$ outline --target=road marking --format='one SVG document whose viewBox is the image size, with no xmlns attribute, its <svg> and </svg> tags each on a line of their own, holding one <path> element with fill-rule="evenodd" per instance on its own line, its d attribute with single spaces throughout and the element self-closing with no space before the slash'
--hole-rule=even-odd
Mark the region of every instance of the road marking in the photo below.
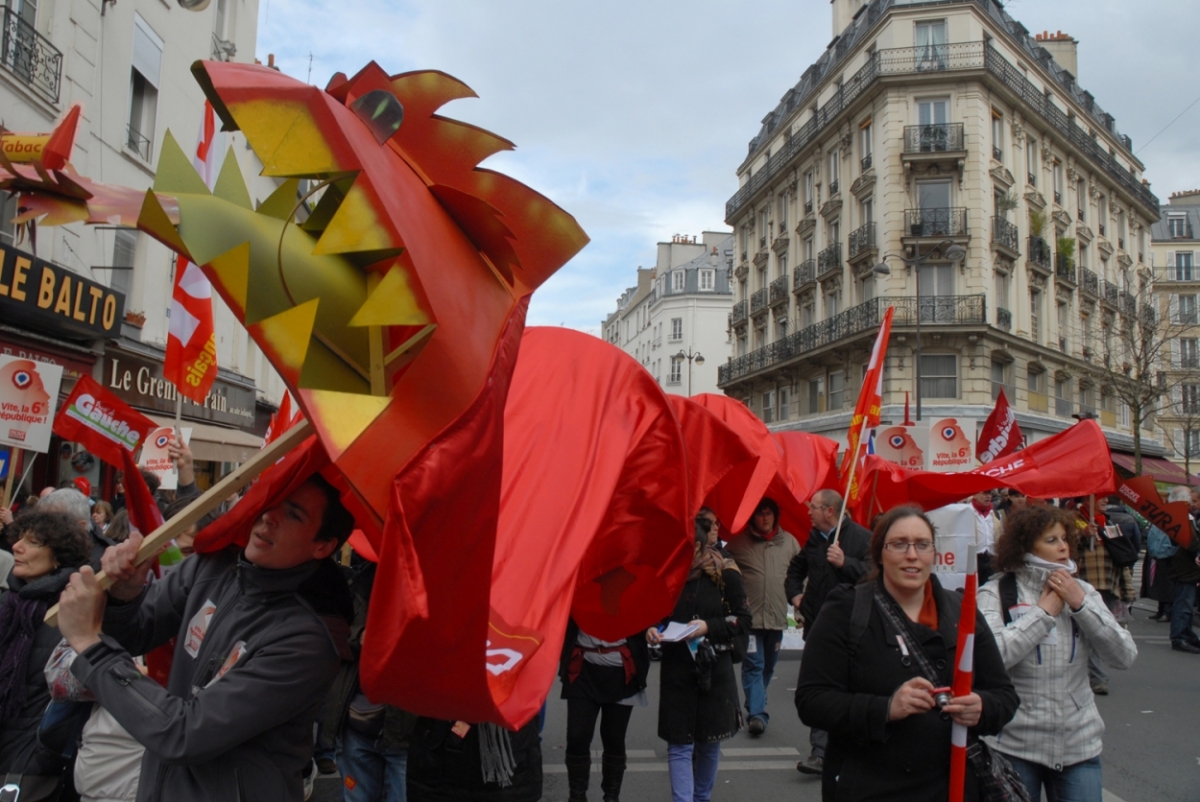
<svg viewBox="0 0 1200 802">
<path fill-rule="evenodd" d="M 799 756 L 798 750 L 793 747 L 766 747 L 762 748 L 721 748 L 721 756 L 730 758 L 737 757 L 760 757 Z"/>
<path fill-rule="evenodd" d="M 1102 802 L 1125 802 L 1123 799 L 1110 792 L 1106 790 L 1102 790 Z"/>
<path fill-rule="evenodd" d="M 658 756 L 654 750 L 626 750 L 626 757 L 630 759 L 656 759 Z M 601 758 L 604 750 L 592 750 L 590 755 L 594 758 Z"/>
</svg>

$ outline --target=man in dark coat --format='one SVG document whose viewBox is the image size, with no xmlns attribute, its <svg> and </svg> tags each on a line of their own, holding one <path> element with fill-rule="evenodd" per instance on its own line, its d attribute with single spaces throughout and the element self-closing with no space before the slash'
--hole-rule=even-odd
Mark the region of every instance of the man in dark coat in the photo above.
<svg viewBox="0 0 1200 802">
<path fill-rule="evenodd" d="M 837 542 L 832 542 L 842 508 L 842 497 L 834 490 L 819 490 L 808 503 L 813 526 L 804 548 L 790 562 L 785 583 L 786 594 L 798 613 L 806 635 L 830 592 L 841 583 L 857 583 L 868 571 L 870 532 L 845 516 Z M 797 764 L 797 771 L 818 775 L 822 773 L 829 733 L 813 728 L 810 732 L 811 755 Z"/>
<path fill-rule="evenodd" d="M 1192 622 L 1195 608 L 1196 586 L 1200 579 L 1200 529 L 1196 525 L 1200 511 L 1200 491 L 1193 490 L 1190 494 L 1191 517 L 1190 523 L 1193 527 L 1193 535 L 1188 548 L 1180 548 L 1166 560 L 1168 577 L 1175 582 L 1175 592 L 1171 610 L 1170 635 L 1173 650 L 1195 654 L 1200 653 L 1200 640 L 1195 633 Z M 1184 488 L 1173 488 L 1168 497 L 1169 501 L 1183 500 L 1183 494 L 1187 492 Z"/>
</svg>

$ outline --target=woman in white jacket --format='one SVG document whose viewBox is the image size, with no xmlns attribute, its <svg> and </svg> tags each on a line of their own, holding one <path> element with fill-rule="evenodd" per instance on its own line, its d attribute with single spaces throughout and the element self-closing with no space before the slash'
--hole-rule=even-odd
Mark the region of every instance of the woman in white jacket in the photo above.
<svg viewBox="0 0 1200 802">
<path fill-rule="evenodd" d="M 996 736 L 985 740 L 1005 755 L 1017 770 L 1033 799 L 1040 799 L 1043 787 L 1049 802 L 1102 802 L 1101 757 L 1104 727 L 1090 687 L 1087 668 L 1089 655 L 1094 652 L 1108 665 L 1121 670 L 1130 667 L 1138 654 L 1132 636 L 1117 623 L 1095 588 L 1075 578 L 1071 551 L 1078 538 L 1076 518 L 1070 513 L 1047 505 L 1014 510 L 1006 518 L 996 544 L 995 562 L 998 573 L 979 590 L 978 605 L 995 636 L 1002 658 L 1021 699 L 1015 718 Z"/>
</svg>

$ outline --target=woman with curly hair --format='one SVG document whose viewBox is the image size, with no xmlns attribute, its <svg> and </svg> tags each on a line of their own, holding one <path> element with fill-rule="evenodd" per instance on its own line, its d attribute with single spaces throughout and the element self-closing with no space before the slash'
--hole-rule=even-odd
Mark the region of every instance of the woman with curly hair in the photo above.
<svg viewBox="0 0 1200 802">
<path fill-rule="evenodd" d="M 18 536 L 12 547 L 14 563 L 8 578 L 8 588 L 0 593 L 0 774 L 19 778 L 21 802 L 56 798 L 65 766 L 60 756 L 40 746 L 36 734 L 50 697 L 43 669 L 62 637 L 57 628 L 44 623 L 45 612 L 57 599 L 74 571 L 89 560 L 90 544 L 79 528 L 65 513 L 33 512 L 18 516 L 9 529 Z"/>
<path fill-rule="evenodd" d="M 1102 792 L 1100 755 L 1104 725 L 1097 710 L 1088 677 L 1088 657 L 1095 652 L 1108 666 L 1127 669 L 1138 655 L 1132 636 L 1116 622 L 1097 590 L 1074 577 L 1076 567 L 1070 555 L 1078 535 L 1073 514 L 1053 507 L 1039 506 L 1011 512 L 996 543 L 995 564 L 999 573 L 979 590 L 978 605 L 993 634 L 1022 702 L 1015 717 L 989 744 L 1009 758 L 1033 798 L 1039 800 L 1044 787 L 1048 801 L 1101 802 Z"/>
</svg>

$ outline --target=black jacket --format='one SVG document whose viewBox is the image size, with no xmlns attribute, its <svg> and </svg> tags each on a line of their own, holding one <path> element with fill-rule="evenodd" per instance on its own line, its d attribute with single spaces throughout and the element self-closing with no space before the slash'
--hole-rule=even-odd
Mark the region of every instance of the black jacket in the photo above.
<svg viewBox="0 0 1200 802">
<path fill-rule="evenodd" d="M 535 802 L 542 798 L 543 784 L 542 759 L 537 716 L 519 730 L 508 734 L 515 766 L 510 786 L 502 786 L 494 782 L 484 783 L 480 757 L 479 726 L 471 726 L 463 738 L 453 732 L 454 722 L 423 717 L 418 720 L 412 736 L 407 765 L 407 799 L 411 802 Z"/>
<path fill-rule="evenodd" d="M 35 737 L 44 713 L 51 699 L 44 674 L 44 668 L 52 653 L 61 640 L 61 634 L 57 628 L 38 622 L 25 672 L 26 697 L 20 713 L 14 718 L 0 722 L 0 776 L 10 773 L 27 775 L 56 776 L 64 773 L 65 763 L 59 756 L 41 747 Z M 0 591 L 0 606 L 9 593 L 19 593 L 23 598 L 39 600 L 49 606 L 56 603 L 61 592 L 77 568 L 61 568 L 29 583 L 9 573 L 8 589 Z"/>
<path fill-rule="evenodd" d="M 1200 552 L 1200 527 L 1193 522 L 1193 534 L 1188 548 L 1178 548 L 1175 554 L 1165 560 L 1168 576 L 1173 582 L 1190 583 L 1200 583 L 1200 567 L 1196 562 L 1197 556 Z"/>
<path fill-rule="evenodd" d="M 209 555 L 193 555 L 127 605 L 110 602 L 105 614 L 103 639 L 76 657 L 71 670 L 130 734 L 145 746 L 137 800 L 293 800 L 302 797 L 302 771 L 312 759 L 312 724 L 341 661 L 350 657 L 346 639 L 353 608 L 346 584 L 332 560 L 310 561 L 288 570 L 265 570 L 246 562 L 235 549 Z M 129 654 L 143 654 L 177 636 L 168 689 L 139 673 Z M 195 634 L 208 606 L 214 607 L 201 640 Z"/>
<path fill-rule="evenodd" d="M 711 670 L 711 688 L 705 693 L 698 685 L 696 660 L 692 656 L 686 642 L 662 643 L 658 736 L 671 744 L 712 743 L 732 737 L 739 729 L 738 690 L 730 650 L 718 652 Z M 722 574 L 725 595 L 706 574 L 685 583 L 682 593 L 669 620 L 685 623 L 695 619 L 705 620 L 708 630 L 707 638 L 715 645 L 728 648 L 739 631 L 748 632 L 751 627 L 751 616 L 740 572 L 728 567 Z"/>
<path fill-rule="evenodd" d="M 869 555 L 870 531 L 846 517 L 839 536 L 839 544 L 845 554 L 846 559 L 842 567 L 838 568 L 829 563 L 826 557 L 829 543 L 815 527 L 800 553 L 789 564 L 785 584 L 785 590 L 788 600 L 803 592 L 800 611 L 805 632 L 810 629 L 829 593 L 839 584 L 847 583 L 854 584 L 868 572 L 870 564 Z"/>
<path fill-rule="evenodd" d="M 825 764 L 826 800 L 905 800 L 925 802 L 944 802 L 948 793 L 951 721 L 934 711 L 888 723 L 887 714 L 891 696 L 900 685 L 922 673 L 914 660 L 905 665 L 895 635 L 874 603 L 867 628 L 854 651 L 849 645 L 849 630 L 855 595 L 853 587 L 835 588 L 808 634 L 795 697 L 798 712 L 804 724 L 830 732 Z M 991 632 L 982 615 L 977 615 L 974 655 L 974 690 L 983 700 L 981 723 L 969 731 L 972 736 L 996 733 L 1014 716 L 1019 701 Z M 940 624 L 937 632 L 915 623 L 912 627 L 923 649 L 942 677 L 944 685 L 951 685 L 957 640 L 957 619 L 962 597 L 942 589 L 932 577 Z M 973 777 L 968 766 L 967 800 L 974 800 Z"/>
<path fill-rule="evenodd" d="M 1121 505 L 1108 505 L 1104 511 L 1107 520 L 1118 527 L 1122 535 L 1129 539 L 1138 552 L 1142 549 L 1142 533 L 1136 519 Z"/>
</svg>

